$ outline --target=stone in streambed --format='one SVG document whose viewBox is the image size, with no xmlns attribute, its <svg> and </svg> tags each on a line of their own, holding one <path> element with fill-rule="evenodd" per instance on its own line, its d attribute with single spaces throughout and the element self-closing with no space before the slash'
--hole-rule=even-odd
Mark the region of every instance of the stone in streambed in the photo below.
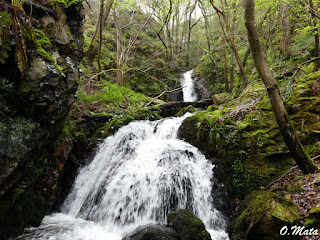
<svg viewBox="0 0 320 240">
<path fill-rule="evenodd" d="M 133 232 L 124 237 L 122 240 L 178 240 L 179 238 L 177 232 L 171 228 L 163 225 L 157 224 L 147 224 L 149 225 L 142 226 L 137 229 Z"/>
<path fill-rule="evenodd" d="M 179 209 L 174 212 L 175 213 L 170 213 L 168 216 L 168 223 L 171 224 L 178 234 L 180 238 L 180 239 L 187 240 L 211 240 L 211 238 L 210 234 L 206 231 L 204 223 L 196 216 L 189 210 L 185 209 Z"/>
</svg>

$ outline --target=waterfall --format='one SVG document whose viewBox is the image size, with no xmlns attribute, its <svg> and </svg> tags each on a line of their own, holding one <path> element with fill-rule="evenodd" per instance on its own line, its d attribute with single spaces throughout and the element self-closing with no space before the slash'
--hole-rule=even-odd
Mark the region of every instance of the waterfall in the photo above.
<svg viewBox="0 0 320 240">
<path fill-rule="evenodd" d="M 181 79 L 181 85 L 183 88 L 183 101 L 185 102 L 189 102 L 196 101 L 197 99 L 197 95 L 195 91 L 194 83 L 192 77 L 193 70 L 191 70 L 189 71 L 184 73 Z"/>
<path fill-rule="evenodd" d="M 79 239 L 84 240 L 120 240 L 123 236 L 141 225 L 152 223 L 166 223 L 167 214 L 179 208 L 186 208 L 191 210 L 203 221 L 211 235 L 213 240 L 228 240 L 228 235 L 224 230 L 226 226 L 224 218 L 220 212 L 214 208 L 212 196 L 213 166 L 197 148 L 177 138 L 177 132 L 183 120 L 192 114 L 186 113 L 183 117 L 171 118 L 155 121 L 141 121 L 133 122 L 119 129 L 114 135 L 107 138 L 100 146 L 92 162 L 81 169 L 74 183 L 72 190 L 63 204 L 61 212 L 46 216 L 39 227 L 27 229 L 18 239 L 34 239 L 67 240 Z"/>
</svg>

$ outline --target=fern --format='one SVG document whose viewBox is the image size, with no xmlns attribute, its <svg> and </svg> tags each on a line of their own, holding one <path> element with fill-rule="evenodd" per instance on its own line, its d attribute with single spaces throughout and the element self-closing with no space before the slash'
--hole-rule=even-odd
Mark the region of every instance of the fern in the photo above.
<svg viewBox="0 0 320 240">
<path fill-rule="evenodd" d="M 306 66 L 302 66 L 301 69 L 306 75 L 307 75 L 313 72 L 314 66 L 314 62 L 311 62 L 310 64 Z"/>
<path fill-rule="evenodd" d="M 71 6 L 73 4 L 75 4 L 80 2 L 83 0 L 52 0 L 61 6 L 65 8 L 67 8 Z"/>
</svg>

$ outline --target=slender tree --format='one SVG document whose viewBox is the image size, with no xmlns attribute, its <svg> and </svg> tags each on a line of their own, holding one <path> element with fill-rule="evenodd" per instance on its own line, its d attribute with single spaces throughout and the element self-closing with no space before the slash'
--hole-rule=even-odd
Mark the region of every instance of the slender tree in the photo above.
<svg viewBox="0 0 320 240">
<path fill-rule="evenodd" d="M 315 42 L 314 57 L 317 58 L 319 57 L 319 35 L 317 23 L 317 18 L 315 14 L 314 13 L 314 7 L 313 0 L 309 0 L 310 7 L 311 11 L 311 16 L 312 24 L 314 28 L 315 32 L 314 36 Z M 319 69 L 320 65 L 320 59 L 317 59 L 315 60 L 314 71 L 317 71 Z"/>
<path fill-rule="evenodd" d="M 283 102 L 281 98 L 277 84 L 275 79 L 266 63 L 265 58 L 262 52 L 258 32 L 256 27 L 255 18 L 255 0 L 245 0 L 245 18 L 249 42 L 255 67 L 263 81 L 268 93 L 271 102 L 272 108 L 276 118 L 279 127 L 285 142 L 292 156 L 298 165 L 301 170 L 305 173 L 311 173 L 316 171 L 317 167 L 307 154 L 301 143 L 298 138 L 296 133 L 291 123 Z"/>
<path fill-rule="evenodd" d="M 233 36 L 231 32 L 231 31 L 227 16 L 224 10 L 218 7 L 213 1 L 214 0 L 210 0 L 210 2 L 212 6 L 216 11 L 219 15 L 221 15 L 225 24 L 226 29 L 226 33 L 225 34 L 235 55 L 238 66 L 240 70 L 240 72 L 242 79 L 244 87 L 248 85 L 248 82 L 244 68 L 241 61 L 240 56 L 236 47 Z M 222 29 L 223 31 L 225 30 L 223 29 Z"/>
</svg>

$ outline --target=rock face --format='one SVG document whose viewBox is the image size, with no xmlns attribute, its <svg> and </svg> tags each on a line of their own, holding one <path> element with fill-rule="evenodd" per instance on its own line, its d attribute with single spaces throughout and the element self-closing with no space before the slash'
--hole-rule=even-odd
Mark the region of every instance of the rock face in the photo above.
<svg viewBox="0 0 320 240">
<path fill-rule="evenodd" d="M 171 224 L 178 234 L 180 238 L 180 239 L 187 240 L 211 240 L 211 238 L 210 234 L 206 231 L 205 226 L 202 221 L 193 214 L 190 210 L 184 209 L 180 209 L 176 211 L 175 212 L 168 215 L 168 223 Z"/>
<path fill-rule="evenodd" d="M 15 46 L 12 41 L 11 50 L 4 64 L 0 64 L 0 192 L 0 239 L 6 239 L 10 236 L 20 233 L 25 226 L 39 224 L 43 216 L 51 209 L 59 195 L 60 183 L 64 169 L 64 165 L 72 148 L 72 142 L 61 135 L 61 131 L 65 124 L 67 116 L 76 97 L 77 82 L 79 78 L 78 67 L 81 54 L 81 41 L 77 40 L 81 33 L 80 29 L 82 17 L 80 11 L 82 6 L 78 4 L 73 5 L 68 9 L 62 9 L 58 6 L 53 10 L 51 4 L 47 4 L 47 1 L 37 1 L 24 5 L 26 14 L 30 14 L 34 23 L 33 28 L 39 44 L 37 49 L 28 42 L 28 63 L 24 76 L 20 73 L 15 58 Z M 45 9 L 49 10 L 43 15 Z"/>
<path fill-rule="evenodd" d="M 205 85 L 205 79 L 203 78 L 201 78 L 200 74 L 196 73 L 193 70 L 192 77 L 193 81 L 194 79 L 195 87 L 196 91 L 200 99 L 206 99 L 210 98 L 211 93 Z"/>
<path fill-rule="evenodd" d="M 152 224 L 148 225 L 139 227 L 136 231 L 123 238 L 122 240 L 179 240 L 179 238 L 177 232 L 171 228 L 158 224 Z"/>
</svg>

